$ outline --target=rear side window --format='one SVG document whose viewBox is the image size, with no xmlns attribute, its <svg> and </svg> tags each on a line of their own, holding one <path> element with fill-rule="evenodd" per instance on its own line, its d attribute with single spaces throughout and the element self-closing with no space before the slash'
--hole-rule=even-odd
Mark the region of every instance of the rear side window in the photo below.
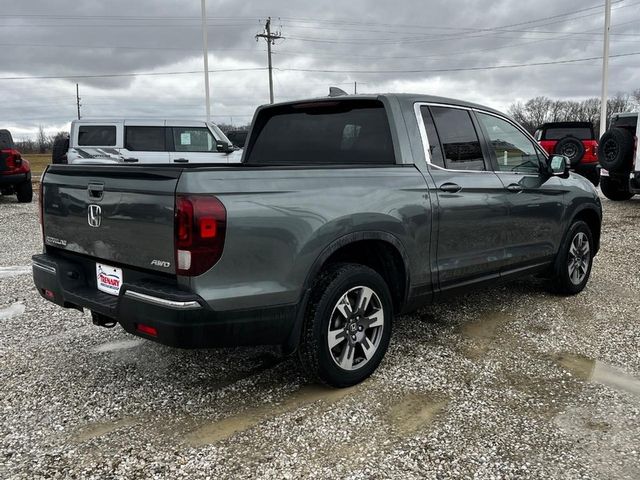
<svg viewBox="0 0 640 480">
<path fill-rule="evenodd" d="M 116 126 L 112 125 L 83 125 L 79 127 L 78 134 L 78 146 L 116 146 Z"/>
<path fill-rule="evenodd" d="M 467 110 L 444 107 L 431 107 L 434 121 L 440 140 L 445 157 L 444 161 L 446 169 L 480 171 L 486 169 L 483 155 L 477 133 Z"/>
<path fill-rule="evenodd" d="M 165 151 L 165 131 L 164 127 L 133 126 L 129 127 L 126 127 L 125 133 L 126 135 L 125 146 L 128 150 L 135 151 Z"/>
<path fill-rule="evenodd" d="M 587 127 L 567 128 L 550 128 L 545 131 L 543 139 L 546 140 L 559 140 L 567 136 L 572 136 L 577 138 L 581 140 L 589 140 L 594 139 L 591 129 Z"/>
<path fill-rule="evenodd" d="M 431 114 L 427 106 L 421 106 L 421 112 L 429 144 L 431 158 L 431 162 L 435 165 L 442 167 L 444 167 L 444 156 L 442 150 Z"/>
<path fill-rule="evenodd" d="M 173 137 L 176 152 L 208 152 L 217 151 L 216 142 L 211 133 L 207 128 L 201 127 L 173 127 Z"/>
<path fill-rule="evenodd" d="M 383 104 L 378 101 L 352 101 L 331 101 L 283 106 L 263 110 L 257 120 L 252 137 L 248 146 L 247 163 L 260 164 L 395 164 L 395 158 L 388 120 Z"/>
</svg>

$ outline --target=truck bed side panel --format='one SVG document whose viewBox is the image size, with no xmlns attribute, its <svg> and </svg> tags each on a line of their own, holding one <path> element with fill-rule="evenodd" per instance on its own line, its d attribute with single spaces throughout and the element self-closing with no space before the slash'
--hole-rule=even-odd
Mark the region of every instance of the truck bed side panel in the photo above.
<svg viewBox="0 0 640 480">
<path fill-rule="evenodd" d="M 408 255 L 411 284 L 430 288 L 430 274 L 427 270 L 430 238 L 430 207 L 424 179 L 414 166 L 363 166 L 345 167 L 263 167 L 200 171 L 185 170 L 178 185 L 178 193 L 213 193 L 223 202 L 227 210 L 227 235 L 222 258 L 210 271 L 191 280 L 191 288 L 205 299 L 214 310 L 248 309 L 271 305 L 296 303 L 300 298 L 308 273 L 325 248 L 345 235 L 358 232 L 387 232 L 396 237 Z"/>
</svg>

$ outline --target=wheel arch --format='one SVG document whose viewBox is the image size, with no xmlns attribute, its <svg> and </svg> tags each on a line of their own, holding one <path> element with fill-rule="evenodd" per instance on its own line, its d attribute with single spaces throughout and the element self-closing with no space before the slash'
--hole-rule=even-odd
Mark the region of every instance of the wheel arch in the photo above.
<svg viewBox="0 0 640 480">
<path fill-rule="evenodd" d="M 588 206 L 584 206 L 574 213 L 569 226 L 575 222 L 580 220 L 586 222 L 592 233 L 594 244 L 594 248 L 595 250 L 594 255 L 598 252 L 600 244 L 601 230 L 601 215 L 596 208 Z"/>
<path fill-rule="evenodd" d="M 318 274 L 330 264 L 342 262 L 362 264 L 371 268 L 381 275 L 391 291 L 394 311 L 399 312 L 407 301 L 410 288 L 410 279 L 409 258 L 403 245 L 398 238 L 389 233 L 380 231 L 362 231 L 347 234 L 337 239 L 324 248 L 313 263 L 307 274 L 303 287 L 303 294 L 299 302 L 295 325 L 285 345 L 286 351 L 294 351 L 297 347 L 310 291 Z"/>
</svg>

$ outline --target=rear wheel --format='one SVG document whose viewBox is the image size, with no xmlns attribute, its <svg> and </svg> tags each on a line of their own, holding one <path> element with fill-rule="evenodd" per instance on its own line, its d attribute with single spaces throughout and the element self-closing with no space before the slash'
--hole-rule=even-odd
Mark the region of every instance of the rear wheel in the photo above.
<svg viewBox="0 0 640 480">
<path fill-rule="evenodd" d="M 354 264 L 337 264 L 330 267 L 321 274 L 312 289 L 298 352 L 301 363 L 305 371 L 314 379 L 335 387 L 346 387 L 359 383 L 373 373 L 381 361 L 386 351 L 390 340 L 393 309 L 390 292 L 383 278 L 375 271 L 365 266 Z"/>
<path fill-rule="evenodd" d="M 594 246 L 592 233 L 588 225 L 583 221 L 577 221 L 572 224 L 565 238 L 555 261 L 552 282 L 549 287 L 554 292 L 566 295 L 573 295 L 582 291 L 586 285 L 590 276 L 594 251 Z"/>
<path fill-rule="evenodd" d="M 623 201 L 628 200 L 635 195 L 629 191 L 628 181 L 625 179 L 619 180 L 608 177 L 601 177 L 600 188 L 605 197 L 613 201 Z"/>
<path fill-rule="evenodd" d="M 32 201 L 33 193 L 32 184 L 30 180 L 29 180 L 17 185 L 15 188 L 18 202 L 23 203 L 29 203 Z"/>
</svg>

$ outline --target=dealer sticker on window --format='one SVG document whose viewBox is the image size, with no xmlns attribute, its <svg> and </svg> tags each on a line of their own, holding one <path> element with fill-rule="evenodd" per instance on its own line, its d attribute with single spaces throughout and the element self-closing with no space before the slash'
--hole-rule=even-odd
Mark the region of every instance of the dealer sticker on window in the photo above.
<svg viewBox="0 0 640 480">
<path fill-rule="evenodd" d="M 122 269 L 98 263 L 96 263 L 96 275 L 97 287 L 99 290 L 109 294 L 117 296 L 119 293 L 123 280 Z"/>
</svg>

